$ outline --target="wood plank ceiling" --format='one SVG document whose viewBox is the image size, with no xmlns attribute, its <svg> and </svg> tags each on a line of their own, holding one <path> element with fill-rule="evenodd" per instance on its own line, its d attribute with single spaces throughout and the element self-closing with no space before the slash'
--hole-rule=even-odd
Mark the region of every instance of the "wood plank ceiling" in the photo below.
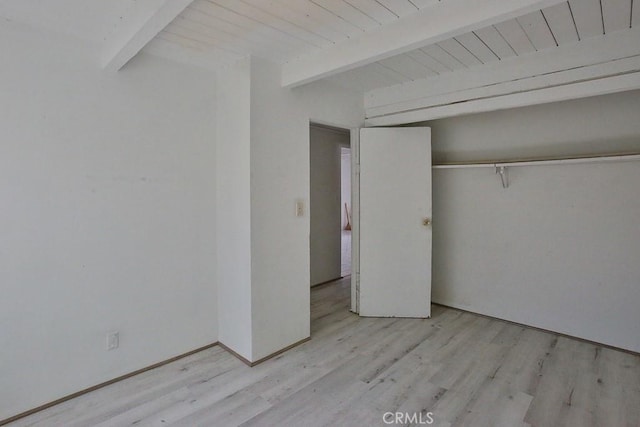
<svg viewBox="0 0 640 427">
<path fill-rule="evenodd" d="M 377 28 L 417 11 L 419 7 L 426 7 L 435 0 L 199 0 L 195 0 L 177 19 L 160 33 L 146 49 L 153 53 L 163 54 L 178 47 L 191 50 L 193 54 L 214 55 L 222 62 L 250 54 L 277 62 L 283 63 L 305 53 L 328 47 Z"/>
<path fill-rule="evenodd" d="M 435 4 L 440 0 L 195 0 L 184 12 L 160 33 L 144 50 L 161 55 L 187 50 L 192 58 L 205 57 L 219 63 L 231 61 L 250 54 L 280 63 L 284 63 L 309 52 L 331 46 L 373 30 Z M 425 78 L 577 42 L 586 38 L 606 34 L 640 25 L 640 0 L 569 0 L 560 4 L 389 58 L 328 78 L 334 83 L 366 92 L 374 89 Z"/>
<path fill-rule="evenodd" d="M 389 86 L 501 60 L 510 57 L 519 56 L 576 42 L 587 38 L 610 33 L 640 25 L 639 14 L 640 2 L 633 11 L 631 0 L 570 0 L 566 2 L 435 44 L 428 46 L 329 78 L 339 85 L 360 89 L 365 92 L 376 88 Z"/>
</svg>

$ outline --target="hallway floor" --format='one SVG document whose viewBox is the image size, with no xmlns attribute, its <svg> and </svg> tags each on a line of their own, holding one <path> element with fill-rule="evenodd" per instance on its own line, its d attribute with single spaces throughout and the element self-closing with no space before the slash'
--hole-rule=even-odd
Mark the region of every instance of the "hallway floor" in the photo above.
<svg viewBox="0 0 640 427">
<path fill-rule="evenodd" d="M 351 231 L 342 230 L 341 243 L 341 276 L 343 277 L 347 276 L 351 274 Z"/>
</svg>

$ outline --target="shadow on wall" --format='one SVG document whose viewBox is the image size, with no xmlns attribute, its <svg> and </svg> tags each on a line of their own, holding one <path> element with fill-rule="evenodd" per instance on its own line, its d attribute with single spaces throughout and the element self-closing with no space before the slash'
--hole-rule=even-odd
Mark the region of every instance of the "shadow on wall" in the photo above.
<svg viewBox="0 0 640 427">
<path fill-rule="evenodd" d="M 584 156 L 619 154 L 636 153 L 640 152 L 640 143 L 637 137 L 628 137 L 607 140 L 605 145 L 603 140 L 588 140 L 577 142 L 563 142 L 543 144 L 532 146 L 520 146 L 516 143 L 511 147 L 498 147 L 486 149 L 466 149 L 456 150 L 456 146 L 451 150 L 441 147 L 434 147 L 433 153 L 433 163 L 437 164 L 457 162 L 494 162 L 514 160 L 522 160 L 546 158 L 566 158 Z M 437 141 L 437 131 L 434 131 L 434 141 Z"/>
<path fill-rule="evenodd" d="M 548 158 L 640 152 L 640 121 L 637 116 L 640 109 L 640 91 L 631 91 L 625 93 L 484 113 L 437 120 L 424 123 L 432 128 L 433 143 L 432 147 L 434 163 L 452 162 L 505 160 L 533 158 Z"/>
</svg>

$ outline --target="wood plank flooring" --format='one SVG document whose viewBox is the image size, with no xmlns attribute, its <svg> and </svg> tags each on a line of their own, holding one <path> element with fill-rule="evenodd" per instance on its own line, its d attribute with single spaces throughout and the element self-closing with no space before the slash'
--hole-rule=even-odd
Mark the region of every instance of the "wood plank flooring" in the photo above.
<svg viewBox="0 0 640 427">
<path fill-rule="evenodd" d="M 349 278 L 315 288 L 312 292 L 312 340 L 256 367 L 249 368 L 219 347 L 212 348 L 17 421 L 13 426 L 382 426 L 385 412 L 420 414 L 423 425 L 430 420 L 426 413 L 433 413 L 434 426 L 577 426 L 640 427 L 640 357 L 568 338 L 435 305 L 432 320 L 361 318 L 349 312 Z"/>
<path fill-rule="evenodd" d="M 344 277 L 351 274 L 351 243 L 352 239 L 351 230 L 341 230 L 341 276 Z"/>
</svg>

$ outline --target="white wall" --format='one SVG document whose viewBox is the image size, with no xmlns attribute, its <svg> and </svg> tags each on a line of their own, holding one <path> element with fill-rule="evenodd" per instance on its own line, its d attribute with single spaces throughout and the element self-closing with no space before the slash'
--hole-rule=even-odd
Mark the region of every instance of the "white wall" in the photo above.
<svg viewBox="0 0 640 427">
<path fill-rule="evenodd" d="M 640 335 L 636 332 L 640 321 L 640 265 L 637 261 L 640 250 L 640 189 L 640 162 L 629 163 L 525 167 L 509 168 L 511 186 L 504 190 L 492 169 L 434 170 L 434 237 L 433 300 L 439 303 L 539 327 L 640 352 Z M 640 149 L 640 104 L 637 92 L 611 96 L 431 122 L 434 148 L 442 158 L 453 160 L 476 158 L 508 158 L 535 155 L 575 154 Z"/>
<path fill-rule="evenodd" d="M 2 151 L 0 158 L 0 267 L 0 420 L 82 389 L 216 341 L 217 333 L 215 270 L 215 81 L 210 74 L 147 56 L 140 56 L 118 74 L 104 73 L 94 61 L 96 48 L 3 21 L 0 31 L 0 112 Z M 107 331 L 120 331 L 120 349 L 104 351 Z"/>
<path fill-rule="evenodd" d="M 337 279 L 341 277 L 341 173 L 341 147 L 349 143 L 349 135 L 320 127 L 310 126 L 310 185 L 311 189 L 309 210 L 310 214 L 310 282 L 311 286 Z"/>
<path fill-rule="evenodd" d="M 463 161 L 572 156 L 635 151 L 639 150 L 640 121 L 637 114 L 640 109 L 640 90 L 623 93 L 564 102 L 444 119 L 425 123 L 433 127 L 433 159 L 435 163 Z"/>
<path fill-rule="evenodd" d="M 252 359 L 251 306 L 251 236 L 250 163 L 251 135 L 250 131 L 251 95 L 250 89 L 251 69 L 250 59 L 245 59 L 232 66 L 217 73 L 217 101 L 218 107 L 216 172 L 218 213 L 216 229 L 218 256 L 217 282 L 218 288 L 219 341 L 246 359 Z"/>
<path fill-rule="evenodd" d="M 309 121 L 346 128 L 362 126 L 364 117 L 361 93 L 350 92 L 323 82 L 317 83 L 293 90 L 280 88 L 280 66 L 253 57 L 252 61 L 251 158 L 251 207 L 253 339 L 253 360 L 259 359 L 309 336 L 310 330 L 310 250 L 309 241 L 310 225 L 308 211 L 304 217 L 295 217 L 295 200 L 302 199 L 308 208 L 309 200 Z"/>
</svg>

